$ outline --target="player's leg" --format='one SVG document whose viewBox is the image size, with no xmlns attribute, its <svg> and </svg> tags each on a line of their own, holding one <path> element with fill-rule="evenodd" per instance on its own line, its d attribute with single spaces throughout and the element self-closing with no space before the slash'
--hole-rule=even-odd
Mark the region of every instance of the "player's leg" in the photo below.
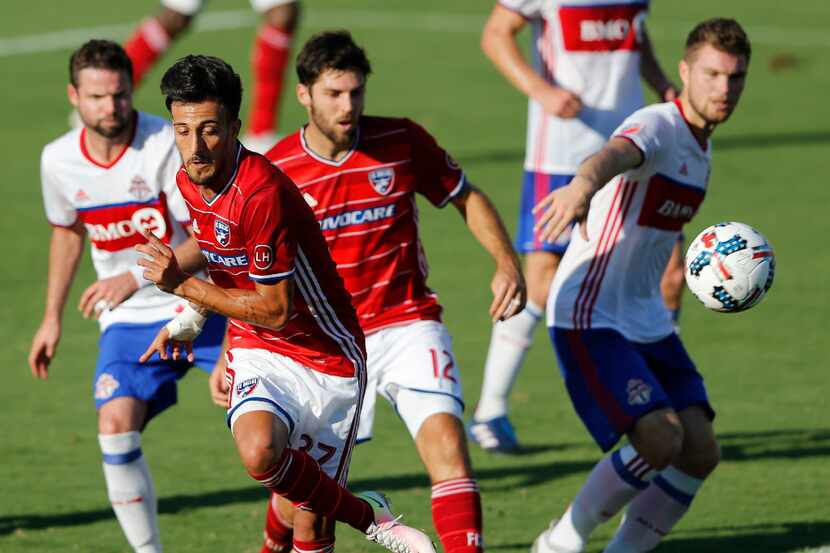
<svg viewBox="0 0 830 553">
<path fill-rule="evenodd" d="M 264 153 L 276 143 L 280 102 L 286 77 L 286 71 L 290 63 L 291 48 L 300 13 L 299 0 L 252 0 L 252 4 L 256 10 L 262 14 L 263 22 L 258 31 L 253 45 L 252 60 L 253 88 L 252 100 L 246 132 L 243 142 L 250 149 Z"/>
<path fill-rule="evenodd" d="M 567 245 L 569 233 L 554 244 L 542 243 L 533 229 L 536 219 L 532 212 L 533 207 L 551 191 L 567 184 L 571 179 L 572 175 L 551 175 L 526 171 L 524 175 L 516 248 L 525 255 L 525 279 L 527 284 L 528 298 L 525 310 L 505 321 L 498 322 L 494 325 L 484 371 L 484 378 L 480 397 L 470 427 L 470 437 L 484 449 L 505 452 L 517 451 L 519 447 L 514 431 L 507 417 L 509 395 L 532 341 L 535 329 L 544 315 L 545 305 L 551 282 Z"/>
<path fill-rule="evenodd" d="M 162 0 L 162 6 L 157 14 L 146 19 L 141 23 L 124 45 L 125 49 L 133 64 L 133 74 L 134 86 L 138 86 L 146 73 L 160 56 L 170 47 L 171 43 L 189 27 L 193 18 L 202 7 L 202 0 Z"/>
<path fill-rule="evenodd" d="M 661 293 L 665 304 L 671 313 L 676 328 L 678 327 L 680 311 L 685 279 L 685 269 L 682 250 L 683 242 L 683 238 L 681 234 L 675 244 L 661 280 Z"/>
<path fill-rule="evenodd" d="M 388 504 L 378 493 L 370 497 L 358 497 L 345 488 L 344 484 L 357 427 L 356 415 L 363 392 L 362 375 L 352 378 L 329 377 L 306 368 L 287 358 L 263 350 L 233 349 L 228 352 L 228 372 L 231 392 L 228 419 L 242 462 L 250 476 L 274 493 L 311 512 L 349 525 L 365 533 L 369 539 L 394 550 L 397 544 L 404 544 L 414 553 L 434 553 L 431 543 L 424 534 L 396 522 L 388 509 Z M 326 427 L 314 426 L 313 418 L 330 419 L 333 410 L 340 422 Z M 310 404 L 316 406 L 317 412 L 312 415 Z M 295 545 L 298 537 L 295 519 Z M 348 425 L 344 436 L 343 428 L 345 421 Z"/>
<path fill-rule="evenodd" d="M 608 329 L 585 330 L 581 331 L 551 328 L 551 335 L 568 391 L 577 412 L 603 451 L 610 451 L 623 434 L 627 434 L 629 443 L 604 458 L 597 464 L 563 516 L 537 538 L 533 549 L 537 552 L 580 552 L 595 528 L 610 518 L 649 485 L 656 472 L 665 468 L 681 450 L 683 431 L 678 415 L 670 408 L 670 399 L 636 347 L 615 331 Z"/>
</svg>

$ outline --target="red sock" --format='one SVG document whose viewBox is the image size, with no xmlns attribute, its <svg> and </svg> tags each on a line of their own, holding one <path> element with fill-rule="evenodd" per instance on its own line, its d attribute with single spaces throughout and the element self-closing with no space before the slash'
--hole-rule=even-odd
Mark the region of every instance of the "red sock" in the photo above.
<svg viewBox="0 0 830 553">
<path fill-rule="evenodd" d="M 461 478 L 439 482 L 432 487 L 432 509 L 434 526 L 438 534 L 445 553 L 481 553 L 484 549 L 482 537 L 482 512 L 480 495 L 478 486 L 475 480 L 471 478 Z"/>
<path fill-rule="evenodd" d="M 288 65 L 290 52 L 293 36 L 292 32 L 269 25 L 264 25 L 260 28 L 255 40 L 252 58 L 252 67 L 254 86 L 248 128 L 249 134 L 257 134 L 274 131 L 277 127 L 277 120 L 280 98 L 282 93 L 285 70 Z"/>
<path fill-rule="evenodd" d="M 365 501 L 358 498 L 323 472 L 315 460 L 303 451 L 287 448 L 281 457 L 269 470 L 261 474 L 251 474 L 251 476 L 273 492 L 317 514 L 334 518 L 364 532 L 374 523 L 374 513 L 371 506 Z"/>
<path fill-rule="evenodd" d="M 272 494 L 271 498 L 268 503 L 266 522 L 264 532 L 264 543 L 260 553 L 286 553 L 291 550 L 293 541 L 293 529 L 288 523 L 284 521 L 279 511 L 277 501 L 278 495 Z"/>
<path fill-rule="evenodd" d="M 145 74 L 152 66 L 159 56 L 166 51 L 170 43 L 170 38 L 167 32 L 156 18 L 151 17 L 143 21 L 123 47 L 133 63 L 133 85 L 137 86 Z"/>
<path fill-rule="evenodd" d="M 334 553 L 334 546 L 335 540 L 332 536 L 331 538 L 326 538 L 310 541 L 300 541 L 295 539 L 293 542 L 293 550 L 299 553 Z"/>
</svg>

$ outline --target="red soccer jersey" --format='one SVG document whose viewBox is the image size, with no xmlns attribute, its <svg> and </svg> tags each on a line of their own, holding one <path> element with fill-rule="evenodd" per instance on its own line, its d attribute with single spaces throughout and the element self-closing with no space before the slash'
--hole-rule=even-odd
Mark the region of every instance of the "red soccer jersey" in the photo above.
<svg viewBox="0 0 830 553">
<path fill-rule="evenodd" d="M 354 148 L 338 161 L 324 159 L 307 147 L 302 129 L 281 141 L 266 156 L 293 180 L 318 219 L 320 227 L 358 313 L 361 325 L 366 333 L 412 320 L 440 320 L 441 309 L 436 296 L 427 286 L 427 264 L 418 233 L 418 218 L 415 193 L 423 194 L 434 206 L 443 207 L 466 187 L 463 171 L 423 128 L 407 119 L 376 117 L 362 117 Z"/>
<path fill-rule="evenodd" d="M 177 183 L 191 214 L 194 235 L 207 259 L 211 278 L 219 287 L 253 290 L 256 282 L 273 283 L 286 278 L 293 278 L 295 287 L 291 314 L 287 323 L 276 331 L 229 318 L 230 347 L 266 349 L 289 357 L 311 369 L 332 375 L 350 377 L 365 369 L 365 348 L 363 335 L 349 297 L 337 272 L 312 212 L 292 183 L 263 157 L 238 146 L 235 174 L 225 188 L 210 201 L 205 200 L 183 168 L 177 173 Z"/>
</svg>

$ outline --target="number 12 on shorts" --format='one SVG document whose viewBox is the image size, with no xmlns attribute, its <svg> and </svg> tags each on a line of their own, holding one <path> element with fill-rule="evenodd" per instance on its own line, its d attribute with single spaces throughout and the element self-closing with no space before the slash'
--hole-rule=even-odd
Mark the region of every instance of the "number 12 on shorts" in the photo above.
<svg viewBox="0 0 830 553">
<path fill-rule="evenodd" d="M 429 349 L 431 356 L 434 374 L 434 377 L 439 380 L 443 378 L 453 382 L 457 382 L 456 378 L 452 375 L 452 370 L 455 366 L 454 360 L 451 353 L 445 350 L 443 350 L 439 353 L 437 349 L 431 348 Z"/>
</svg>

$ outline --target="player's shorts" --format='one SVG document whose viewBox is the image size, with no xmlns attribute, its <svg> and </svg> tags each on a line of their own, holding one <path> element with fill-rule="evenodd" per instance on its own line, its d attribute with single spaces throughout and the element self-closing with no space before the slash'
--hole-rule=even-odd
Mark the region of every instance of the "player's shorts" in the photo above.
<svg viewBox="0 0 830 553">
<path fill-rule="evenodd" d="M 212 315 L 206 323 L 201 334 L 194 342 L 193 352 L 196 358 L 192 365 L 188 360 L 166 361 L 159 359 L 157 355 L 142 364 L 138 360 L 155 338 L 167 321 L 143 324 L 117 323 L 108 327 L 99 339 L 99 354 L 93 384 L 93 393 L 96 409 L 117 397 L 132 397 L 148 403 L 147 421 L 177 402 L 177 381 L 194 365 L 209 373 L 213 370 L 221 352 L 226 324 L 224 316 Z"/>
<path fill-rule="evenodd" d="M 232 431 L 236 420 L 244 414 L 257 411 L 266 411 L 279 418 L 289 428 L 289 447 L 305 451 L 314 458 L 326 473 L 343 484 L 346 480 L 352 451 L 356 437 L 360 404 L 365 386 L 364 374 L 349 378 L 330 375 L 310 369 L 283 355 L 262 349 L 233 348 L 228 353 L 226 376 L 229 386 L 228 424 Z"/>
<path fill-rule="evenodd" d="M 568 245 L 573 225 L 569 226 L 555 242 L 551 243 L 540 240 L 537 234 L 533 229 L 539 218 L 531 212 L 533 207 L 546 197 L 549 193 L 568 184 L 575 175 L 548 174 L 524 170 L 517 236 L 515 242 L 515 248 L 521 253 L 526 253 L 544 251 L 560 254 L 564 253 Z"/>
<path fill-rule="evenodd" d="M 425 420 L 433 414 L 448 413 L 462 420 L 464 407 L 461 377 L 452 350 L 451 337 L 442 323 L 430 320 L 407 323 L 378 330 L 366 336 L 368 382 L 360 419 L 358 442 L 367 441 L 372 437 L 376 397 L 381 394 L 391 404 L 406 426 L 413 439 Z"/>
<path fill-rule="evenodd" d="M 184 15 L 193 16 L 197 14 L 203 7 L 207 0 L 161 0 L 161 4 L 165 7 Z M 251 5 L 257 12 L 262 13 L 277 6 L 293 3 L 299 0 L 251 0 Z"/>
<path fill-rule="evenodd" d="M 695 405 L 701 406 L 713 420 L 715 414 L 709 402 L 702 375 L 698 372 L 678 336 L 674 334 L 656 342 L 647 344 L 631 342 L 614 329 L 571 330 L 552 327 L 549 331 L 569 395 L 578 414 L 594 439 L 603 451 L 608 451 L 617 443 L 622 435 L 632 430 L 637 420 L 652 411 L 663 408 L 673 408 L 676 412 Z"/>
</svg>

